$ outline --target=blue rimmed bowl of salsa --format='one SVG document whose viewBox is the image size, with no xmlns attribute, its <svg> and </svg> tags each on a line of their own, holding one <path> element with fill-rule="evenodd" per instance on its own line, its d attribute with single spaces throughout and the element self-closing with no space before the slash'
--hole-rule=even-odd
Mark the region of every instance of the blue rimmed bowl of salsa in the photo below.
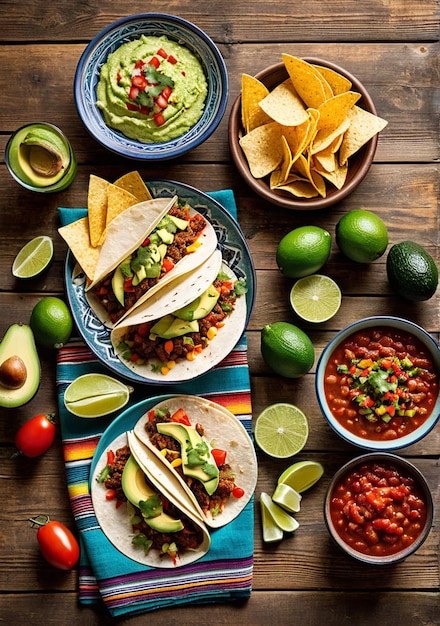
<svg viewBox="0 0 440 626">
<path fill-rule="evenodd" d="M 420 470 L 408 460 L 391 453 L 371 452 L 355 458 L 343 465 L 334 475 L 329 485 L 324 504 L 324 517 L 327 528 L 332 539 L 345 553 L 359 561 L 374 565 L 388 565 L 402 561 L 420 548 L 429 535 L 433 521 L 433 501 L 429 484 Z"/>
<path fill-rule="evenodd" d="M 318 361 L 315 380 L 316 392 L 321 411 L 332 429 L 347 442 L 365 449 L 381 451 L 389 451 L 412 445 L 427 435 L 437 423 L 440 413 L 439 381 L 440 365 L 440 350 L 432 336 L 420 326 L 408 320 L 390 316 L 374 316 L 357 321 L 338 332 L 324 349 Z"/>
</svg>

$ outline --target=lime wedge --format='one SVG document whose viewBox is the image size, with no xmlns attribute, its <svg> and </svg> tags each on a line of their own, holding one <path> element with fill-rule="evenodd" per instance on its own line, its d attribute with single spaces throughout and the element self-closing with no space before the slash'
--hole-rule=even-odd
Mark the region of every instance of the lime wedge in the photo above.
<svg viewBox="0 0 440 626">
<path fill-rule="evenodd" d="M 265 507 L 269 515 L 273 521 L 281 530 L 281 531 L 290 533 L 295 531 L 299 526 L 297 520 L 290 515 L 283 509 L 275 503 L 273 501 L 267 493 L 261 492 L 260 499 L 261 506 Z"/>
<path fill-rule="evenodd" d="M 254 436 L 257 443 L 260 448 L 269 455 L 276 458 L 287 458 L 299 452 L 304 446 L 308 437 L 308 421 L 306 415 L 297 407 L 288 403 L 276 403 L 265 407 L 256 420 Z"/>
<path fill-rule="evenodd" d="M 278 479 L 278 484 L 285 484 L 287 485 L 299 493 L 301 493 L 312 487 L 322 476 L 324 472 L 324 468 L 320 463 L 313 461 L 301 461 L 290 466 L 282 473 Z"/>
<path fill-rule="evenodd" d="M 264 543 L 271 543 L 281 541 L 283 538 L 283 532 L 279 526 L 275 522 L 270 514 L 268 508 L 260 497 L 260 506 L 262 526 L 263 538 Z"/>
<path fill-rule="evenodd" d="M 82 375 L 76 379 L 66 388 L 64 396 L 64 403 L 67 410 L 73 414 L 80 417 L 91 418 L 100 417 L 111 413 L 123 407 L 127 404 L 132 388 L 117 380 L 107 375 L 95 373 Z"/>
<path fill-rule="evenodd" d="M 51 238 L 47 236 L 38 236 L 27 243 L 18 253 L 14 260 L 12 267 L 12 272 L 15 277 L 20 278 L 31 278 L 36 276 L 42 272 L 49 264 L 53 256 L 53 242 Z"/>
<path fill-rule="evenodd" d="M 288 512 L 291 513 L 300 512 L 300 505 L 302 497 L 297 491 L 293 489 L 288 485 L 284 483 L 277 484 L 277 486 L 272 496 L 272 500 L 281 507 Z"/>
<path fill-rule="evenodd" d="M 327 321 L 335 315 L 340 307 L 342 298 L 339 286 L 329 277 L 324 275 L 315 274 L 299 279 L 293 286 L 290 293 L 290 303 L 295 313 L 304 320 L 313 323 L 319 323 Z"/>
</svg>

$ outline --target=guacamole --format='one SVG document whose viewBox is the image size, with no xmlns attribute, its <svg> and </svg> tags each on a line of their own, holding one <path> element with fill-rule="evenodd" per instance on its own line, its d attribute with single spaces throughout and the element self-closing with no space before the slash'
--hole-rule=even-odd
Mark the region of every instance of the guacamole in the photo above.
<svg viewBox="0 0 440 626">
<path fill-rule="evenodd" d="M 207 94 L 207 81 L 201 63 L 189 49 L 176 43 L 165 37 L 141 36 L 141 38 L 124 44 L 108 56 L 107 61 L 101 68 L 100 78 L 97 88 L 97 105 L 102 111 L 106 124 L 130 138 L 146 143 L 164 142 L 180 136 L 190 129 L 201 117 Z"/>
</svg>

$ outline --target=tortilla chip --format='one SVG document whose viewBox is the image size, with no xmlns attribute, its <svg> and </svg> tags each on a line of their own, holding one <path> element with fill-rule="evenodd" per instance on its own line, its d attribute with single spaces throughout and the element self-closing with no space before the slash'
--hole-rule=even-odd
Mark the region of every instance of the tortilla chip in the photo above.
<svg viewBox="0 0 440 626">
<path fill-rule="evenodd" d="M 309 198 L 317 197 L 318 193 L 315 187 L 308 181 L 298 180 L 293 182 L 277 187 L 278 189 L 283 190 L 290 193 L 296 197 Z"/>
<path fill-rule="evenodd" d="M 304 104 L 294 88 L 291 80 L 288 79 L 273 89 L 259 104 L 263 111 L 275 121 L 282 125 L 291 126 L 297 125 L 307 121 L 308 117 Z"/>
<path fill-rule="evenodd" d="M 77 261 L 82 268 L 88 278 L 92 280 L 94 277 L 100 253 L 100 248 L 92 246 L 90 241 L 89 224 L 88 217 L 84 217 L 58 229 L 59 234 L 63 237 Z"/>
<path fill-rule="evenodd" d="M 356 106 L 349 112 L 350 123 L 342 141 L 339 154 L 339 161 L 341 165 L 345 164 L 350 156 L 351 156 L 370 140 L 375 135 L 386 127 L 389 122 L 357 106 Z"/>
<path fill-rule="evenodd" d="M 309 63 L 296 57 L 286 54 L 282 54 L 283 61 L 293 84 L 294 88 L 307 107 L 317 108 L 324 102 L 333 95 L 331 88 L 326 82 L 322 75 Z"/>
<path fill-rule="evenodd" d="M 329 172 L 323 170 L 315 169 L 324 178 L 333 184 L 337 189 L 341 189 L 345 183 L 348 171 L 348 165 L 347 163 L 341 166 L 336 159 L 335 162 L 335 168 L 333 171 Z"/>
<path fill-rule="evenodd" d="M 122 188 L 111 184 L 108 189 L 108 197 L 107 214 L 106 225 L 107 227 L 114 218 L 131 206 L 138 203 L 136 196 Z"/>
<path fill-rule="evenodd" d="M 114 185 L 121 188 L 135 196 L 138 202 L 140 202 L 153 199 L 149 191 L 140 175 L 138 171 L 131 171 L 114 181 Z"/>
<path fill-rule="evenodd" d="M 89 179 L 88 196 L 88 217 L 90 237 L 90 242 L 93 247 L 97 247 L 100 243 L 101 238 L 105 228 L 107 212 L 107 195 L 110 184 L 108 181 L 92 174 Z"/>
<path fill-rule="evenodd" d="M 331 128 L 323 129 L 319 130 L 316 135 L 311 146 L 311 153 L 312 155 L 326 149 L 338 138 L 342 141 L 343 136 L 345 132 L 348 128 L 350 124 L 350 118 L 347 114 L 347 116 L 339 126 L 335 129 Z"/>
<path fill-rule="evenodd" d="M 242 74 L 242 94 L 241 98 L 242 124 L 246 134 L 257 127 L 272 121 L 270 117 L 260 108 L 259 103 L 264 97 L 268 95 L 269 91 L 266 86 L 257 79 L 247 74 Z"/>
<path fill-rule="evenodd" d="M 352 86 L 351 81 L 347 78 L 334 70 L 328 67 L 313 65 L 314 68 L 323 76 L 326 81 L 330 86 L 333 93 L 332 95 L 336 95 L 340 94 L 350 90 Z"/>
<path fill-rule="evenodd" d="M 275 121 L 255 129 L 240 139 L 240 144 L 247 158 L 250 170 L 252 174 L 255 178 L 262 178 L 274 170 L 281 162 L 283 155 L 281 140 L 281 126 Z"/>
<path fill-rule="evenodd" d="M 338 95 L 326 101 L 318 108 L 320 115 L 318 126 L 319 130 L 324 129 L 331 132 L 341 125 L 351 109 L 361 96 L 359 93 L 350 91 Z"/>
</svg>

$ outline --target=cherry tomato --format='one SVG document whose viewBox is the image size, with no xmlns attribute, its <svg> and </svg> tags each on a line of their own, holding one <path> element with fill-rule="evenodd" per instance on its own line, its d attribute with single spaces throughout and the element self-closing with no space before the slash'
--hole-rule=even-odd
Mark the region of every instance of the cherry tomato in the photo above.
<svg viewBox="0 0 440 626">
<path fill-rule="evenodd" d="M 31 458 L 40 456 L 48 450 L 52 444 L 54 440 L 56 432 L 56 427 L 54 421 L 54 414 L 39 414 L 27 422 L 17 431 L 15 439 L 15 444 L 20 454 Z"/>
<path fill-rule="evenodd" d="M 79 560 L 80 552 L 79 544 L 71 531 L 60 522 L 56 521 L 50 521 L 48 516 L 41 516 L 29 520 L 40 526 L 37 532 L 37 539 L 41 553 L 48 563 L 59 569 L 66 570 L 71 570 Z"/>
<path fill-rule="evenodd" d="M 238 499 L 244 496 L 245 492 L 241 487 L 235 486 L 232 492 L 232 495 L 236 498 Z"/>
</svg>

